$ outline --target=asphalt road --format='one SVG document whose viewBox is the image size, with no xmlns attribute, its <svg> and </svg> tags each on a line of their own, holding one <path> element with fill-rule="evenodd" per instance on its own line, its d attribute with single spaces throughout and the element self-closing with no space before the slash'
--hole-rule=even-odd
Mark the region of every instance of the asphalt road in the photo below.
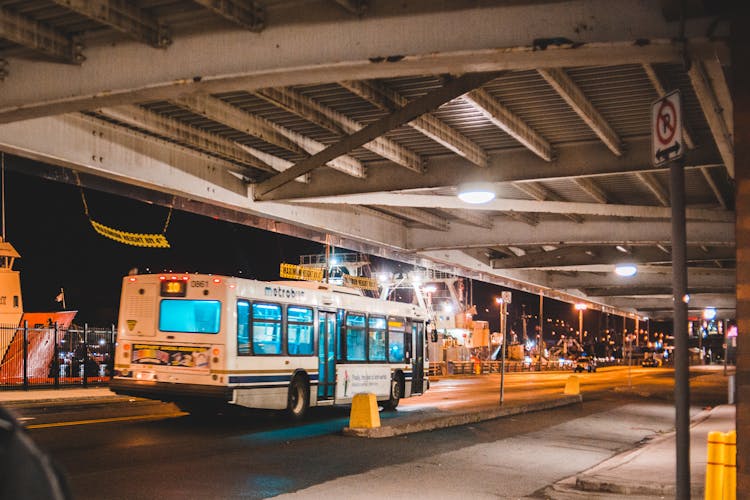
<svg viewBox="0 0 750 500">
<path fill-rule="evenodd" d="M 320 408 L 303 424 L 291 425 L 274 412 L 251 412 L 202 420 L 180 413 L 171 405 L 125 398 L 113 401 L 56 405 L 26 406 L 15 410 L 29 427 L 32 438 L 56 460 L 66 472 L 75 498 L 169 499 L 174 498 L 263 498 L 286 495 L 302 498 L 412 498 L 416 497 L 451 498 L 468 495 L 474 498 L 543 498 L 545 486 L 592 466 L 615 453 L 630 448 L 642 440 L 671 429 L 674 415 L 670 369 L 612 368 L 580 376 L 585 404 L 470 425 L 392 438 L 370 440 L 345 437 L 339 432 L 348 422 L 347 408 Z M 435 382 L 427 396 L 403 401 L 400 412 L 475 405 L 498 400 L 499 375 L 480 379 L 449 377 Z M 569 374 L 506 374 L 506 398 L 524 398 L 546 392 L 559 393 Z M 694 412 L 707 405 L 726 402 L 726 382 L 720 375 L 692 379 Z"/>
</svg>

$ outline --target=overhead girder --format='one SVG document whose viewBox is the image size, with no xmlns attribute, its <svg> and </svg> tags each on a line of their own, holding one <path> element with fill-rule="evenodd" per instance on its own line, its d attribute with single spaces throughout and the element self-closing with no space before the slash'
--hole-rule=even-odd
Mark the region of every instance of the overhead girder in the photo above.
<svg viewBox="0 0 750 500">
<path fill-rule="evenodd" d="M 133 39 L 150 45 L 156 48 L 165 48 L 170 45 L 172 41 L 166 28 L 155 18 L 129 1 L 125 0 L 51 0 L 56 4 L 100 23 L 105 24 L 125 34 Z"/>
<path fill-rule="evenodd" d="M 477 89 L 465 95 L 464 99 L 469 102 L 494 124 L 519 142 L 539 157 L 550 162 L 554 156 L 554 151 L 550 143 L 536 131 L 484 89 Z"/>
<path fill-rule="evenodd" d="M 96 110 L 98 114 L 142 129 L 161 136 L 169 138 L 190 147 L 268 172 L 276 172 L 271 166 L 251 154 L 234 141 L 192 126 L 175 119 L 159 114 L 137 106 L 127 105 Z"/>
<path fill-rule="evenodd" d="M 261 31 L 265 25 L 265 9 L 258 2 L 243 0 L 192 0 L 228 20 L 253 32 Z"/>
<path fill-rule="evenodd" d="M 728 125 L 724 110 L 720 104 L 703 66 L 702 61 L 693 61 L 688 71 L 688 75 L 711 131 L 728 173 L 733 179 L 735 174 L 734 157 L 734 146 L 732 132 Z"/>
<path fill-rule="evenodd" d="M 191 95 L 177 98 L 173 102 L 195 113 L 217 122 L 259 138 L 267 142 L 304 156 L 313 155 L 325 149 L 325 145 L 272 122 L 261 117 L 250 114 L 215 97 L 203 95 Z M 353 177 L 362 178 L 366 175 L 364 167 L 358 160 L 346 155 L 342 155 L 327 162 L 330 167 Z"/>
<path fill-rule="evenodd" d="M 672 270 L 671 266 L 663 266 L 657 270 L 652 268 L 650 272 L 643 271 L 631 277 L 622 277 L 612 273 L 597 273 L 574 271 L 567 272 L 555 271 L 544 273 L 546 279 L 541 281 L 554 288 L 566 290 L 571 289 L 585 290 L 600 289 L 600 293 L 593 292 L 586 294 L 593 296 L 630 295 L 652 295 L 660 293 L 671 293 L 671 282 Z M 719 269 L 687 268 L 689 289 L 732 289 L 735 283 L 735 269 Z M 668 291 L 645 293 L 649 288 L 655 289 L 662 288 Z M 607 292 L 616 288 L 623 292 L 626 288 L 631 291 L 621 293 Z M 542 271 L 532 271 L 529 275 L 540 273 Z"/>
<path fill-rule="evenodd" d="M 565 71 L 561 68 L 541 68 L 537 71 L 555 90 L 615 155 L 620 156 L 624 153 L 621 140 L 605 119 Z"/>
<path fill-rule="evenodd" d="M 277 106 L 282 108 L 340 136 L 353 133 L 359 130 L 365 126 L 334 110 L 292 89 L 285 88 L 277 89 L 270 88 L 257 91 L 256 95 Z M 421 157 L 407 148 L 385 137 L 381 136 L 368 143 L 364 144 L 363 147 L 397 164 L 421 173 L 423 169 L 423 161 Z"/>
<path fill-rule="evenodd" d="M 512 185 L 519 190 L 539 201 L 544 201 L 548 200 L 555 201 L 567 201 L 556 193 L 546 188 L 537 182 L 513 182 Z M 567 218 L 575 222 L 582 223 L 584 218 L 576 214 L 564 214 Z"/>
<path fill-rule="evenodd" d="M 612 217 L 621 217 L 651 219 L 670 219 L 671 209 L 667 207 L 659 207 L 648 205 L 618 205 L 612 204 L 506 199 L 495 199 L 480 205 L 468 205 L 456 196 L 400 193 L 365 193 L 357 194 L 325 197 L 309 198 L 300 201 L 318 203 L 354 205 L 371 205 L 376 204 L 391 206 L 432 208 L 488 210 L 515 213 L 530 212 L 556 214 L 573 214 Z M 687 208 L 686 215 L 688 220 L 701 220 L 721 222 L 730 222 L 734 220 L 733 212 L 714 209 Z"/>
<path fill-rule="evenodd" d="M 550 251 L 533 253 L 518 257 L 498 259 L 492 259 L 491 266 L 496 269 L 525 268 L 545 269 L 550 267 L 581 266 L 599 264 L 607 264 L 630 263 L 634 264 L 661 263 L 667 264 L 671 262 L 671 257 L 655 247 L 634 247 L 630 253 L 626 255 L 614 247 L 606 246 L 575 246 L 573 247 L 565 247 Z M 687 263 L 708 262 L 715 260 L 734 260 L 736 250 L 732 247 L 712 247 L 710 250 L 692 246 L 687 249 Z"/>
<path fill-rule="evenodd" d="M 619 221 L 607 220 L 593 220 L 580 224 L 570 221 L 540 221 L 538 225 L 531 227 L 527 224 L 506 220 L 496 220 L 495 227 L 502 227 L 502 231 L 478 231 L 474 228 L 456 225 L 448 238 L 443 234 L 417 228 L 410 229 L 408 248 L 416 251 L 480 247 L 508 246 L 557 245 L 563 243 L 569 245 L 583 245 L 592 244 L 613 246 L 635 242 L 642 245 L 670 244 L 671 238 L 671 221 L 650 221 L 647 225 L 641 221 L 623 220 Z M 733 246 L 734 242 L 734 222 L 687 222 L 687 245 Z"/>
<path fill-rule="evenodd" d="M 390 114 L 345 137 L 338 142 L 313 155 L 299 162 L 292 168 L 254 186 L 253 197 L 257 200 L 267 200 L 269 193 L 298 176 L 305 174 L 315 169 L 324 163 L 340 156 L 376 138 L 393 129 L 402 125 L 479 86 L 493 79 L 496 75 L 492 73 L 470 73 L 462 76 L 448 82 L 443 86 L 409 103 Z"/>
<path fill-rule="evenodd" d="M 212 94 L 242 88 L 249 91 L 270 87 L 414 75 L 508 70 L 645 63 L 681 62 L 685 46 L 673 40 L 678 26 L 664 22 L 658 4 L 633 0 L 602 3 L 595 0 L 509 6 L 503 3 L 477 6 L 475 2 L 463 1 L 445 10 L 405 11 L 399 17 L 385 4 L 356 20 L 343 11 L 311 9 L 305 25 L 294 22 L 300 15 L 293 3 L 276 7 L 273 18 L 278 20 L 259 35 L 245 31 L 203 31 L 181 34 L 167 51 L 155 51 L 144 57 L 140 44 L 126 41 L 115 45 L 90 41 L 86 62 L 78 68 L 8 57 L 11 69 L 0 96 L 0 122 L 146 101 L 171 99 L 183 93 L 202 92 Z M 688 50 L 694 60 L 713 58 L 726 59 L 726 44 L 695 37 L 703 37 L 713 19 L 688 19 L 685 32 Z M 607 28 L 580 30 L 575 27 L 593 22 Z M 533 40 L 547 40 L 551 38 L 571 42 L 529 44 Z M 113 71 L 113 62 L 129 71 Z M 200 74 L 185 68 L 200 68 Z"/>
<path fill-rule="evenodd" d="M 0 7 L 0 38 L 5 39 L 50 57 L 55 60 L 76 64 L 82 63 L 85 59 L 82 53 L 83 45 L 76 41 L 71 37 L 47 24 L 29 18 L 14 12 L 5 7 Z"/>
<path fill-rule="evenodd" d="M 485 167 L 487 163 L 487 153 L 473 141 L 445 123 L 430 113 L 425 113 L 409 122 L 410 126 L 443 146 L 480 167 Z M 340 81 L 339 84 L 351 92 L 381 109 L 392 112 L 407 105 L 408 100 L 391 89 L 372 81 Z"/>
<path fill-rule="evenodd" d="M 140 133 L 80 115 L 67 115 L 24 121 L 0 126 L 0 148 L 14 154 L 127 183 L 197 200 L 213 206 L 280 221 L 358 241 L 394 249 L 405 249 L 407 229 L 401 225 L 361 212 L 356 208 L 345 210 L 327 207 L 293 206 L 271 202 L 254 203 L 248 195 L 246 183 L 225 169 L 217 167 L 218 161 L 208 161 L 206 156 L 175 145 L 171 148 L 156 142 Z"/>
<path fill-rule="evenodd" d="M 595 143 L 569 144 L 557 146 L 557 157 L 551 162 L 547 162 L 525 150 L 507 150 L 490 155 L 487 168 L 481 168 L 462 158 L 454 157 L 438 157 L 428 160 L 423 174 L 417 174 L 386 162 L 368 170 L 367 183 L 358 182 L 338 173 L 324 170 L 317 171 L 311 183 L 303 189 L 296 186 L 285 185 L 267 194 L 266 199 L 283 200 L 311 197 L 430 188 L 452 188 L 460 184 L 479 180 L 490 183 L 557 179 L 612 174 L 623 174 L 642 171 L 658 171 L 664 168 L 654 168 L 651 162 L 651 144 L 650 137 L 629 138 L 627 150 L 619 159 Z M 719 160 L 716 151 L 708 147 L 688 151 L 685 162 L 687 168 L 717 165 Z"/>
</svg>

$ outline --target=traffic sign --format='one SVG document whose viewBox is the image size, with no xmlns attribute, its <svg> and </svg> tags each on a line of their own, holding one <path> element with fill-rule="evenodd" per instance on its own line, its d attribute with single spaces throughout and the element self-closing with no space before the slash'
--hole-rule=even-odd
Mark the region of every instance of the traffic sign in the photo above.
<svg viewBox="0 0 750 500">
<path fill-rule="evenodd" d="M 652 108 L 652 160 L 655 166 L 660 166 L 682 157 L 685 149 L 682 134 L 682 121 L 681 100 L 679 90 L 675 90 L 653 103 Z"/>
<path fill-rule="evenodd" d="M 504 303 L 509 304 L 511 303 L 512 296 L 512 292 L 508 291 L 502 291 L 501 293 L 501 297 Z"/>
</svg>

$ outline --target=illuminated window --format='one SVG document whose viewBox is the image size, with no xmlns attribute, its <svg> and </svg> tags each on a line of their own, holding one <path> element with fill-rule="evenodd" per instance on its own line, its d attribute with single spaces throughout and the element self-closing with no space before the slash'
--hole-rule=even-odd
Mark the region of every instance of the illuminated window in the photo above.
<svg viewBox="0 0 750 500">
<path fill-rule="evenodd" d="M 312 308 L 293 306 L 287 306 L 287 342 L 288 354 L 293 355 L 312 355 L 314 351 L 313 324 L 313 312 Z"/>
<path fill-rule="evenodd" d="M 369 358 L 370 361 L 386 361 L 386 322 L 384 317 L 378 317 L 370 316 L 368 323 L 368 336 Z"/>
<path fill-rule="evenodd" d="M 390 362 L 403 362 L 405 358 L 405 323 L 401 320 L 389 318 L 388 323 L 388 337 L 389 341 L 388 354 L 388 358 Z"/>
<path fill-rule="evenodd" d="M 365 361 L 365 318 L 364 314 L 349 313 L 346 317 L 346 358 L 350 361 Z"/>
<path fill-rule="evenodd" d="M 237 303 L 237 349 L 238 355 L 251 355 L 249 333 L 249 321 L 250 305 L 247 300 L 239 300 Z"/>
<path fill-rule="evenodd" d="M 159 329 L 166 332 L 217 334 L 220 329 L 220 317 L 221 303 L 216 300 L 184 300 L 166 299 L 161 301 L 160 306 Z"/>
<path fill-rule="evenodd" d="M 276 355 L 282 353 L 281 325 L 281 306 L 277 304 L 259 303 L 252 303 L 252 337 L 253 353 L 257 355 Z"/>
</svg>

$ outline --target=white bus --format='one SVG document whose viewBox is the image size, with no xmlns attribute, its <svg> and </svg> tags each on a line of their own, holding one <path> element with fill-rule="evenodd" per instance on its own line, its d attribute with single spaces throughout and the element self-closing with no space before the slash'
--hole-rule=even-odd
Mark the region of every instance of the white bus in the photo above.
<svg viewBox="0 0 750 500">
<path fill-rule="evenodd" d="M 349 404 L 357 393 L 374 393 L 384 409 L 395 409 L 401 398 L 421 394 L 429 387 L 425 354 L 427 311 L 417 305 L 365 297 L 359 290 L 315 282 L 265 282 L 226 276 L 171 273 L 127 276 L 123 279 L 114 372 L 110 387 L 115 393 L 173 402 L 187 411 L 201 412 L 226 404 L 259 409 L 286 410 L 291 417 L 300 419 L 311 406 Z"/>
</svg>

